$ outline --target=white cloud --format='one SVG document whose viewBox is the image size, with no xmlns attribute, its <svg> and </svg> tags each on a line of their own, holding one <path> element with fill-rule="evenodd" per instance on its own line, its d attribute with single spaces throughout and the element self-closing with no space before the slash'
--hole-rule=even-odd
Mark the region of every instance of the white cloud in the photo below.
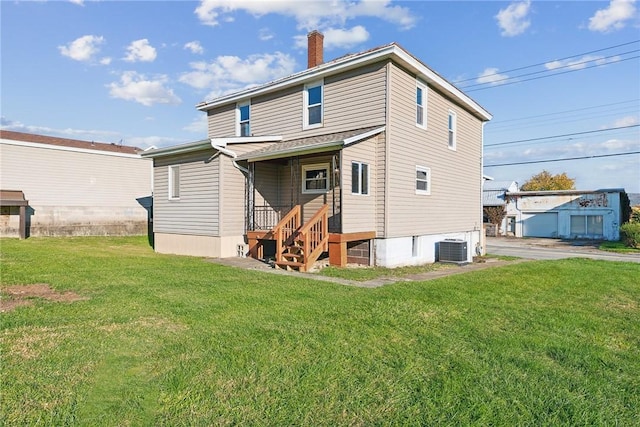
<svg viewBox="0 0 640 427">
<path fill-rule="evenodd" d="M 189 42 L 184 45 L 184 49 L 190 50 L 192 53 L 197 54 L 202 54 L 204 53 L 204 49 L 201 45 L 199 41 L 193 41 Z"/>
<path fill-rule="evenodd" d="M 134 71 L 127 71 L 121 74 L 120 82 L 114 82 L 107 85 L 110 91 L 110 97 L 117 98 L 137 102 L 146 106 L 151 106 L 155 104 L 177 104 L 181 103 L 181 99 L 174 94 L 173 90 L 165 86 L 169 79 L 165 75 L 158 76 L 154 79 L 147 79 L 145 76 Z"/>
<path fill-rule="evenodd" d="M 481 84 L 487 84 L 496 85 L 504 83 L 504 81 L 510 77 L 505 74 L 500 74 L 498 68 L 486 68 L 483 72 L 479 74 L 478 78 L 476 79 L 476 83 Z"/>
<path fill-rule="evenodd" d="M 392 6 L 390 0 L 362 0 L 358 1 L 342 0 L 334 0 L 330 2 L 319 0 L 308 1 L 292 0 L 268 1 L 242 0 L 201 0 L 200 4 L 194 11 L 203 24 L 214 26 L 219 25 L 221 20 L 233 19 L 230 14 L 237 11 L 244 11 L 257 17 L 272 13 L 293 17 L 297 22 L 298 29 L 310 30 L 315 29 L 321 29 L 333 25 L 344 25 L 346 20 L 361 17 L 376 17 L 397 25 L 404 29 L 413 28 L 417 20 L 408 7 Z"/>
<path fill-rule="evenodd" d="M 156 148 L 168 146 L 175 145 L 179 143 L 184 143 L 184 141 L 176 138 L 165 137 L 159 136 L 144 136 L 142 137 L 128 137 L 126 140 L 126 144 L 131 146 L 135 146 L 144 149 L 154 147 Z"/>
<path fill-rule="evenodd" d="M 251 55 L 245 59 L 234 56 L 220 56 L 210 63 L 202 61 L 190 63 L 191 71 L 183 73 L 178 80 L 197 89 L 214 89 L 209 96 L 213 97 L 232 92 L 282 77 L 293 73 L 296 64 L 294 59 L 287 54 L 277 52 L 273 54 L 261 54 Z"/>
<path fill-rule="evenodd" d="M 501 30 L 502 30 L 501 35 L 509 37 L 521 34 L 529 27 L 531 23 L 527 18 L 530 11 L 530 0 L 526 0 L 524 1 L 511 3 L 507 8 L 501 9 L 495 17 Z"/>
<path fill-rule="evenodd" d="M 589 66 L 598 65 L 602 65 L 619 61 L 621 57 L 617 56 L 607 58 L 600 56 L 587 55 L 581 58 L 552 61 L 544 64 L 547 70 L 552 70 L 560 68 L 566 68 L 570 70 L 576 70 L 583 69 Z"/>
<path fill-rule="evenodd" d="M 613 127 L 621 127 L 637 125 L 640 123 L 638 116 L 626 116 L 616 120 L 613 125 Z"/>
<path fill-rule="evenodd" d="M 69 2 L 70 2 L 77 5 L 82 6 L 84 6 L 84 0 L 69 0 Z"/>
<path fill-rule="evenodd" d="M 199 114 L 192 122 L 182 128 L 184 130 L 190 132 L 206 135 L 207 133 L 208 122 L 206 114 Z"/>
<path fill-rule="evenodd" d="M 104 37 L 92 35 L 86 35 L 81 37 L 80 37 L 66 45 L 58 46 L 58 48 L 63 56 L 66 56 L 77 61 L 86 62 L 92 62 L 100 51 L 99 45 L 106 43 Z"/>
<path fill-rule="evenodd" d="M 263 28 L 259 30 L 259 39 L 262 41 L 266 41 L 271 40 L 274 36 L 274 34 L 267 28 Z"/>
<path fill-rule="evenodd" d="M 127 48 L 128 53 L 124 58 L 125 61 L 132 62 L 142 61 L 145 62 L 151 62 L 155 60 L 157 55 L 156 49 L 150 45 L 148 39 L 141 39 L 132 42 Z"/>
<path fill-rule="evenodd" d="M 112 59 L 111 57 L 104 57 L 99 60 L 99 62 L 100 64 L 105 65 L 109 65 L 111 63 Z"/>
<path fill-rule="evenodd" d="M 620 29 L 625 26 L 625 21 L 632 19 L 635 13 L 635 0 L 611 0 L 608 8 L 599 10 L 590 18 L 588 27 L 591 31 L 608 32 Z"/>
<path fill-rule="evenodd" d="M 324 39 L 324 48 L 329 50 L 333 48 L 349 48 L 355 46 L 368 40 L 370 35 L 366 29 L 362 26 L 358 25 L 350 29 L 340 29 L 328 28 L 323 31 Z M 307 39 L 307 35 L 299 35 L 294 37 L 295 46 L 299 48 L 306 48 L 308 43 Z"/>
</svg>

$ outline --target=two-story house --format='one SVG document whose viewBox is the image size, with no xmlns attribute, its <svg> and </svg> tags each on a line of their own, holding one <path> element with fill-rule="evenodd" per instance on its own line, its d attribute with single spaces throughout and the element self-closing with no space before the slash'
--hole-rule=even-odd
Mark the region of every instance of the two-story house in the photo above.
<svg viewBox="0 0 640 427">
<path fill-rule="evenodd" d="M 492 117 L 485 109 L 401 47 L 394 43 L 323 63 L 322 35 L 315 31 L 309 34 L 308 68 L 287 77 L 201 103 L 197 108 L 208 115 L 208 140 L 148 151 L 145 155 L 154 159 L 154 223 L 155 247 L 158 252 L 229 258 L 247 253 L 254 257 L 273 256 L 281 266 L 291 265 L 305 270 L 317 255 L 328 250 L 331 264 L 343 265 L 352 260 L 388 267 L 435 262 L 439 242 L 448 238 L 466 241 L 469 261 L 482 243 L 482 154 L 483 124 Z"/>
</svg>

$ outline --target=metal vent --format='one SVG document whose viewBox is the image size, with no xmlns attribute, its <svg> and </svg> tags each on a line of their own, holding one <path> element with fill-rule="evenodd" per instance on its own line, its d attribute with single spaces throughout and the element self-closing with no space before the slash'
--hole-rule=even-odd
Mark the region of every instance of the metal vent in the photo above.
<svg viewBox="0 0 640 427">
<path fill-rule="evenodd" d="M 444 262 L 467 263 L 467 242 L 463 240 L 456 240 L 452 239 L 439 242 L 439 258 L 438 256 L 440 262 Z"/>
</svg>

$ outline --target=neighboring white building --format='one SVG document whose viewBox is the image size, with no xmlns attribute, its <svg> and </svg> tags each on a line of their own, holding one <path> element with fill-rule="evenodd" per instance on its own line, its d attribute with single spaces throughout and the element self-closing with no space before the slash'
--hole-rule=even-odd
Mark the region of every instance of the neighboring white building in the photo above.
<svg viewBox="0 0 640 427">
<path fill-rule="evenodd" d="M 515 237 L 539 237 L 573 239 L 601 239 L 614 241 L 619 240 L 619 229 L 622 219 L 621 194 L 625 189 L 602 189 L 591 191 L 570 190 L 556 191 L 526 191 L 506 192 L 507 208 L 506 222 L 512 221 L 515 225 Z"/>
<path fill-rule="evenodd" d="M 514 181 L 494 181 L 485 177 L 483 184 L 483 208 L 485 207 L 504 206 L 506 210 L 507 201 L 505 195 L 508 192 L 514 192 L 518 191 L 518 184 Z M 501 224 L 497 225 L 500 229 L 496 232 L 505 235 L 515 235 L 515 221 L 512 216 L 508 217 L 505 216 Z M 487 224 L 487 218 L 484 218 L 484 223 Z"/>
<path fill-rule="evenodd" d="M 0 189 L 21 191 L 28 202 L 26 213 L 27 236 L 88 235 L 141 235 L 147 233 L 152 191 L 152 162 L 141 157 L 137 148 L 133 147 L 60 138 L 1 130 L 0 135 Z M 3 237 L 17 237 L 19 233 L 19 212 L 17 207 L 3 206 L 0 218 L 0 232 Z"/>
</svg>

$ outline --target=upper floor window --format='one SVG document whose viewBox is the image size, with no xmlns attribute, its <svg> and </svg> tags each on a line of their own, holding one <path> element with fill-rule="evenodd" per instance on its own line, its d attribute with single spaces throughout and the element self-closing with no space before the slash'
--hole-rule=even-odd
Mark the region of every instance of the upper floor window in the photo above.
<svg viewBox="0 0 640 427">
<path fill-rule="evenodd" d="M 304 119 L 303 128 L 305 129 L 323 126 L 322 125 L 323 119 L 323 83 L 322 81 L 316 82 L 305 85 L 304 90 Z"/>
<path fill-rule="evenodd" d="M 449 111 L 448 118 L 448 147 L 453 150 L 457 149 L 456 148 L 457 118 L 456 113 L 452 111 Z"/>
<path fill-rule="evenodd" d="M 368 195 L 369 178 L 368 169 L 368 164 L 354 161 L 352 164 L 352 194 L 364 195 Z"/>
<path fill-rule="evenodd" d="M 427 86 L 420 82 L 416 82 L 416 126 L 426 129 L 427 125 L 426 104 L 427 106 Z"/>
<path fill-rule="evenodd" d="M 172 165 L 168 167 L 168 199 L 180 199 L 180 165 Z"/>
<path fill-rule="evenodd" d="M 310 165 L 303 165 L 302 168 L 303 185 L 302 190 L 303 193 L 324 193 L 328 191 L 329 187 L 329 164 L 312 164 Z"/>
<path fill-rule="evenodd" d="M 244 137 L 245 136 L 251 136 L 250 119 L 250 102 L 245 102 L 237 105 L 237 110 L 236 112 L 237 118 L 236 135 Z"/>
<path fill-rule="evenodd" d="M 416 166 L 416 194 L 422 194 L 429 195 L 431 190 L 431 185 L 430 168 L 421 166 Z"/>
</svg>

